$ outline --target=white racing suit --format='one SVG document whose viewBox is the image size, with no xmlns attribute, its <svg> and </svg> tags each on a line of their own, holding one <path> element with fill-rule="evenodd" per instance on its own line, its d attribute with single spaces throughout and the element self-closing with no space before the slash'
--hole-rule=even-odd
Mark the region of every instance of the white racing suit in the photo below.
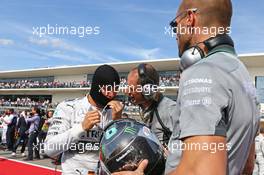
<svg viewBox="0 0 264 175">
<path fill-rule="evenodd" d="M 88 101 L 87 97 L 82 98 L 71 101 L 65 101 L 59 104 L 54 112 L 53 119 L 48 131 L 47 137 L 44 144 L 44 153 L 51 157 L 56 157 L 62 153 L 62 175 L 72 175 L 76 174 L 81 175 L 85 174 L 86 175 L 88 171 L 96 171 L 99 159 L 99 141 L 102 133 L 102 129 L 105 125 L 109 123 L 111 119 L 111 110 L 108 110 L 102 113 L 101 120 L 99 127 L 96 124 L 90 131 L 84 131 L 81 124 L 84 119 L 87 112 L 95 109 Z"/>
</svg>

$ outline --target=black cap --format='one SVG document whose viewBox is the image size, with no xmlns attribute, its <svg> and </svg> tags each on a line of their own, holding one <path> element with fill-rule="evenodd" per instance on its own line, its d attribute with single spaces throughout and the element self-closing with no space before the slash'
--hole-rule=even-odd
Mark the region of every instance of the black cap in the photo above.
<svg viewBox="0 0 264 175">
<path fill-rule="evenodd" d="M 105 96 L 104 96 L 100 90 L 100 87 L 108 85 L 115 86 L 113 85 L 118 85 L 120 84 L 120 80 L 118 72 L 112 67 L 109 65 L 101 65 L 103 66 L 99 66 L 96 70 L 93 77 L 92 82 L 90 93 L 91 96 L 98 106 L 103 107 L 107 105 L 107 103 L 111 101 L 111 99 L 109 99 Z"/>
</svg>

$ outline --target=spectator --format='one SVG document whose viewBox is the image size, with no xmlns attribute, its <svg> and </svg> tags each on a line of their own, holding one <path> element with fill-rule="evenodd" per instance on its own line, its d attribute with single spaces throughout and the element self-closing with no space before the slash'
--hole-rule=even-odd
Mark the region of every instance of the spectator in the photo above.
<svg viewBox="0 0 264 175">
<path fill-rule="evenodd" d="M 43 117 L 44 121 L 43 124 L 40 124 L 41 127 L 40 130 L 38 137 L 40 145 L 42 143 L 43 143 L 46 138 L 49 127 L 50 124 L 52 119 L 53 113 L 53 111 L 48 111 L 46 115 Z"/>
<path fill-rule="evenodd" d="M 7 120 L 8 116 L 9 118 L 8 114 L 8 110 L 5 110 L 5 112 L 3 116 L 1 117 L 3 132 L 2 130 L 2 135 L 1 142 L 2 146 L 6 146 L 6 139 L 7 125 L 3 120 Z"/>
<path fill-rule="evenodd" d="M 6 124 L 7 124 L 6 138 L 7 146 L 7 147 L 9 151 L 12 151 L 14 142 L 15 131 L 16 121 L 17 123 L 17 118 L 14 114 L 14 109 L 10 108 L 12 109 L 7 110 L 7 117 L 3 118 L 2 121 Z"/>
<path fill-rule="evenodd" d="M 17 149 L 19 145 L 22 145 L 21 154 L 23 158 L 25 155 L 25 153 L 24 153 L 28 138 L 28 130 L 29 126 L 26 122 L 26 113 L 24 110 L 19 116 L 19 118 L 17 126 L 17 131 L 19 135 L 18 139 L 17 139 L 16 143 L 13 148 L 12 156 L 16 156 L 16 149 Z"/>
<path fill-rule="evenodd" d="M 39 127 L 40 118 L 39 113 L 40 115 L 40 111 L 38 107 L 34 106 L 31 110 L 31 117 L 26 119 L 26 122 L 29 123 L 30 123 L 29 133 L 28 148 L 28 156 L 25 160 L 24 158 L 25 161 L 33 160 L 33 149 L 35 152 L 35 157 L 36 159 L 40 159 L 39 150 L 36 146 L 37 146 L 38 126 Z"/>
</svg>

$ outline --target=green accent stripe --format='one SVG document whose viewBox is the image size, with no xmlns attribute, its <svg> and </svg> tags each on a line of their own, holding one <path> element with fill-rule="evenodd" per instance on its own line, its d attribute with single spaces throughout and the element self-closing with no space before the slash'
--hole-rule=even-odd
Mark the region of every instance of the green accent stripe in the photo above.
<svg viewBox="0 0 264 175">
<path fill-rule="evenodd" d="M 137 130 L 134 128 L 129 127 L 125 128 L 125 131 L 123 132 L 131 134 L 136 134 Z"/>
</svg>

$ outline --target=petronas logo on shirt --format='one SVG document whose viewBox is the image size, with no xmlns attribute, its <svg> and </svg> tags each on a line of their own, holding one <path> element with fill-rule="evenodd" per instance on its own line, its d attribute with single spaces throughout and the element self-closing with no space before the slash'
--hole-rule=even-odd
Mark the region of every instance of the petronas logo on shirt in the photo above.
<svg viewBox="0 0 264 175">
<path fill-rule="evenodd" d="M 129 133 L 130 134 L 135 135 L 137 131 L 135 128 L 130 127 L 126 127 L 124 131 L 125 133 Z"/>
</svg>

